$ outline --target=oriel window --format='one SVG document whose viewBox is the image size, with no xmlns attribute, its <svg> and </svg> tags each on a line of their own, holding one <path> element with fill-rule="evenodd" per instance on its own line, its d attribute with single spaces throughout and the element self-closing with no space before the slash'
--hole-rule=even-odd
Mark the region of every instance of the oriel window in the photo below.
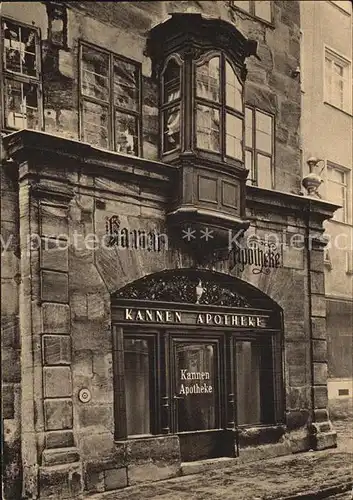
<svg viewBox="0 0 353 500">
<path fill-rule="evenodd" d="M 179 149 L 181 144 L 181 61 L 177 57 L 173 57 L 168 60 L 162 73 L 162 105 L 161 109 L 162 117 L 162 128 L 163 132 L 162 139 L 162 147 L 163 153 L 167 153 L 171 151 Z"/>
<path fill-rule="evenodd" d="M 243 86 L 232 64 L 221 52 L 220 54 L 208 54 L 195 64 L 195 105 L 196 112 L 195 123 L 196 147 L 202 150 L 220 154 L 222 159 L 231 158 L 242 161 L 243 157 Z"/>
<path fill-rule="evenodd" d="M 140 64 L 104 50 L 82 43 L 80 50 L 80 131 L 81 139 L 96 146 L 135 156 L 141 155 L 141 69 Z"/>
<path fill-rule="evenodd" d="M 5 81 L 3 86 L 4 98 L 4 103 L 3 124 L 6 129 L 41 129 L 43 121 L 42 104 L 42 87 L 40 61 L 40 39 L 39 30 L 32 26 L 28 26 L 3 19 L 1 23 L 1 33 L 3 52 L 2 64 Z"/>
</svg>

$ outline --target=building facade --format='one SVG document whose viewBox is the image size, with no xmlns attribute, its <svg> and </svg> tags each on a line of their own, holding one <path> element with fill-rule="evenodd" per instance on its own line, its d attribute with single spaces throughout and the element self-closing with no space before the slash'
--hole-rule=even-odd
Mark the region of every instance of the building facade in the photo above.
<svg viewBox="0 0 353 500">
<path fill-rule="evenodd" d="M 353 149 L 352 80 L 353 31 L 352 6 L 351 1 L 326 1 L 322 2 L 301 2 L 302 55 L 301 68 L 302 96 L 302 144 L 304 164 L 311 156 L 321 160 L 315 167 L 323 180 L 320 190 L 321 198 L 333 201 L 342 207 L 326 225 L 326 233 L 330 239 L 325 255 L 325 288 L 327 309 L 328 361 L 328 391 L 332 416 L 340 417 L 353 414 L 353 356 L 352 347 L 353 325 L 353 268 L 352 187 L 353 183 L 352 168 Z"/>
<path fill-rule="evenodd" d="M 3 424 L 5 465 L 4 498 L 71 498 L 188 473 L 193 462 L 208 459 L 246 460 L 335 446 L 336 436 L 327 411 L 327 350 L 324 284 L 324 224 L 339 206 L 302 193 L 300 137 L 301 92 L 297 69 L 300 65 L 300 2 L 261 2 L 61 2 L 3 3 L 1 12 L 2 94 L 2 314 Z"/>
</svg>

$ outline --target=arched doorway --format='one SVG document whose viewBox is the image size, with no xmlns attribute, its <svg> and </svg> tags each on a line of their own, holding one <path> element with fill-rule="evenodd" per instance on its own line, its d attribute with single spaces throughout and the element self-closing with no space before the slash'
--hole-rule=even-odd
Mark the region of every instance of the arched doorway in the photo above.
<svg viewBox="0 0 353 500">
<path fill-rule="evenodd" d="M 114 349 L 116 438 L 124 439 L 171 434 L 179 435 L 182 461 L 237 455 L 237 431 L 239 427 L 277 424 L 283 422 L 282 339 L 282 312 L 278 305 L 262 292 L 249 284 L 230 276 L 206 270 L 178 269 L 150 275 L 127 285 L 112 295 L 112 313 Z"/>
</svg>

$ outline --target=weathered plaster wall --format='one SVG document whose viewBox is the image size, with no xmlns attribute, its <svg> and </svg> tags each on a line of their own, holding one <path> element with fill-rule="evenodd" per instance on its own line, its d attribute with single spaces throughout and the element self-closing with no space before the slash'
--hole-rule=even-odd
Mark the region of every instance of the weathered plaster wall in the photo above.
<svg viewBox="0 0 353 500">
<path fill-rule="evenodd" d="M 296 193 L 300 191 L 301 172 L 299 143 L 300 87 L 298 78 L 293 77 L 292 73 L 299 65 L 299 2 L 274 1 L 274 24 L 269 25 L 236 10 L 232 10 L 226 1 L 172 2 L 154 2 L 125 2 L 102 4 L 95 2 L 70 2 L 68 11 L 67 48 L 59 48 L 52 45 L 48 39 L 48 20 L 44 3 L 32 2 L 30 10 L 27 3 L 4 3 L 2 10 L 3 15 L 41 28 L 45 131 L 70 138 L 79 138 L 78 108 L 78 45 L 80 39 L 142 63 L 143 83 L 143 154 L 145 158 L 156 159 L 158 155 L 158 117 L 157 113 L 158 91 L 156 84 L 151 79 L 151 62 L 144 54 L 147 33 L 152 26 L 162 21 L 172 12 L 183 11 L 188 8 L 235 23 L 245 36 L 257 40 L 259 44 L 258 53 L 260 60 L 253 57 L 248 60 L 248 74 L 246 86 L 246 103 L 275 114 L 276 141 L 275 146 L 275 189 Z"/>
</svg>

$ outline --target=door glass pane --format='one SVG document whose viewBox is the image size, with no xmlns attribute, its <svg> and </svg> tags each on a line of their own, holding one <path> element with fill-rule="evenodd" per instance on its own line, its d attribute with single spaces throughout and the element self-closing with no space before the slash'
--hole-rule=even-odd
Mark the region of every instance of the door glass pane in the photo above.
<svg viewBox="0 0 353 500">
<path fill-rule="evenodd" d="M 126 408 L 127 428 L 127 434 L 132 435 L 151 434 L 151 427 L 150 378 L 153 369 L 151 365 L 151 350 L 148 340 L 135 338 L 124 338 L 124 349 Z"/>
<path fill-rule="evenodd" d="M 234 158 L 242 160 L 243 156 L 242 144 L 243 128 L 243 121 L 239 118 L 227 112 L 226 117 L 226 155 Z"/>
<path fill-rule="evenodd" d="M 218 402 L 217 373 L 215 373 L 216 359 L 216 348 L 215 344 L 183 343 L 176 344 L 176 358 L 175 362 L 176 366 L 176 382 L 177 412 L 178 430 L 183 431 L 204 430 L 218 428 Z"/>
<path fill-rule="evenodd" d="M 231 65 L 226 61 L 226 105 L 234 109 L 242 112 L 243 107 L 242 98 L 242 94 L 243 88 L 240 82 Z"/>
<path fill-rule="evenodd" d="M 214 108 L 202 105 L 197 105 L 196 118 L 197 147 L 208 150 L 218 152 L 220 151 L 220 129 L 219 110 Z"/>
<path fill-rule="evenodd" d="M 248 341 L 239 341 L 236 345 L 236 374 L 237 396 L 237 417 L 239 425 L 248 424 L 269 423 L 273 421 L 274 417 L 273 369 L 271 344 L 269 341 L 261 343 Z"/>
<path fill-rule="evenodd" d="M 214 102 L 219 102 L 220 98 L 220 66 L 219 57 L 213 57 L 213 58 L 203 64 L 204 65 L 196 67 L 196 92 L 197 96 Z"/>
</svg>

